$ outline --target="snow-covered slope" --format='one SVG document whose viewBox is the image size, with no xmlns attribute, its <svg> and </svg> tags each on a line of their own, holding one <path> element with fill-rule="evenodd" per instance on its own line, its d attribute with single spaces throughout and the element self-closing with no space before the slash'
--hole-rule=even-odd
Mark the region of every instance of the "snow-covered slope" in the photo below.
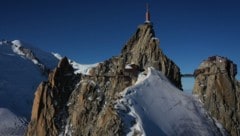
<svg viewBox="0 0 240 136">
<path fill-rule="evenodd" d="M 58 59 L 53 55 L 51 53 L 45 52 L 40 49 L 34 47 L 23 42 L 18 40 L 15 40 L 11 42 L 12 44 L 12 49 L 14 52 L 15 53 L 27 59 L 32 61 L 35 64 L 41 67 L 45 67 L 51 69 L 55 68 L 58 62 Z"/>
<path fill-rule="evenodd" d="M 43 51 L 28 44 L 18 40 L 12 41 L 0 41 L 0 104 L 0 136 L 5 135 L 23 135 L 24 129 L 27 122 L 30 119 L 33 99 L 36 89 L 40 82 L 46 80 L 48 75 L 47 75 L 49 71 L 57 66 L 57 64 L 62 57 L 58 54 L 54 54 Z M 87 74 L 88 69 L 97 65 L 98 64 L 88 65 L 83 65 L 79 64 L 74 61 L 70 61 L 74 68 L 76 73 L 80 73 Z"/>
<path fill-rule="evenodd" d="M 192 136 L 204 136 L 221 135 L 225 133 L 220 124 L 214 121 L 202 107 L 202 104 L 194 97 L 190 95 L 185 94 L 181 91 L 174 87 L 162 73 L 153 69 L 154 68 L 149 68 L 147 76 L 141 74 L 138 79 L 137 83 L 133 86 L 126 89 L 122 94 L 122 98 L 117 102 L 116 107 L 124 121 L 125 125 L 125 129 L 126 133 L 130 136 L 134 134 L 139 134 L 142 136 L 156 136 L 154 135 L 162 136 L 166 135 L 175 136 L 180 135 L 185 136 L 187 135 Z"/>
<path fill-rule="evenodd" d="M 88 69 L 89 71 L 92 67 L 96 67 L 98 64 L 99 63 L 91 64 L 80 64 L 72 60 L 69 60 L 69 63 L 73 66 L 74 70 L 75 75 L 76 74 L 80 73 L 83 74 L 88 75 Z M 56 53 L 52 53 L 54 56 L 60 60 L 63 58 L 60 54 Z"/>
<path fill-rule="evenodd" d="M 22 126 L 19 124 L 26 124 L 22 122 L 30 119 L 32 104 L 34 96 L 34 92 L 41 81 L 46 80 L 47 77 L 46 72 L 48 69 L 52 69 L 58 64 L 58 59 L 56 58 L 50 53 L 45 52 L 38 49 L 25 44 L 18 40 L 10 42 L 11 41 L 1 41 L 0 44 L 0 105 L 0 135 L 11 135 L 22 132 L 23 127 L 16 127 L 17 126 Z M 14 128 L 14 123 L 15 125 L 16 129 L 11 129 Z M 12 132 L 7 134 L 10 130 Z M 15 132 L 12 131 L 15 130 Z"/>
<path fill-rule="evenodd" d="M 19 136 L 23 135 L 25 129 L 26 123 L 27 121 L 23 118 L 17 116 L 7 109 L 5 108 L 0 108 L 0 135 L 3 136 Z"/>
</svg>

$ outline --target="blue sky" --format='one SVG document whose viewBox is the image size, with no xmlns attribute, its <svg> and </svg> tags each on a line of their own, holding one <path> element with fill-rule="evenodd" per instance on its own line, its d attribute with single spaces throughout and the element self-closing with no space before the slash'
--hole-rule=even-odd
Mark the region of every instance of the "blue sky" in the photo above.
<svg viewBox="0 0 240 136">
<path fill-rule="evenodd" d="M 225 56 L 232 60 L 239 65 L 240 35 L 240 0 L 144 0 L 133 1 L 125 0 L 120 0 L 116 1 L 110 0 L 91 0 L 87 1 L 69 0 L 1 0 L 0 13 L 0 38 L 9 40 L 18 39 L 22 40 L 47 51 L 53 52 L 57 52 L 81 63 L 85 64 L 99 62 L 119 54 L 122 47 L 136 30 L 137 26 L 144 22 L 145 10 L 145 4 L 147 1 L 150 5 L 151 19 L 154 24 L 156 36 L 160 39 L 161 43 L 160 47 L 166 55 L 174 61 L 181 69 L 183 73 L 191 73 L 198 67 L 202 60 L 210 56 L 215 55 Z M 185 81 L 185 88 L 191 88 L 191 81 Z"/>
</svg>

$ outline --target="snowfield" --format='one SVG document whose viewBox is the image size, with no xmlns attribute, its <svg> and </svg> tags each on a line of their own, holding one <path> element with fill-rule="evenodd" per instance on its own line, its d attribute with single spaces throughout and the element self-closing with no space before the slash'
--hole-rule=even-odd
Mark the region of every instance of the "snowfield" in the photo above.
<svg viewBox="0 0 240 136">
<path fill-rule="evenodd" d="M 27 124 L 31 116 L 32 103 L 34 98 L 34 94 L 37 88 L 41 81 L 47 80 L 47 75 L 43 70 L 50 70 L 54 69 L 57 65 L 59 61 L 61 55 L 57 54 L 48 53 L 41 50 L 18 40 L 12 41 L 0 41 L 0 104 L 0 136 L 19 136 L 23 135 Z M 87 73 L 88 69 L 97 65 L 98 64 L 88 65 L 82 65 L 75 62 L 71 61 L 76 73 Z"/>
<path fill-rule="evenodd" d="M 25 118 L 22 118 L 18 117 L 10 111 L 9 110 L 4 108 L 0 108 L 0 135 L 3 136 L 20 136 L 24 134 L 25 129 L 27 122 Z"/>
<path fill-rule="evenodd" d="M 162 73 L 150 67 L 147 75 L 140 74 L 138 80 L 134 86 L 128 88 L 121 94 L 122 98 L 117 101 L 116 107 L 121 117 L 124 121 L 125 127 L 125 131 L 127 134 L 129 136 L 136 134 L 143 136 L 166 136 L 164 135 L 173 136 L 202 136 L 225 135 L 225 132 L 222 128 L 220 124 L 210 117 L 206 111 L 202 108 L 202 104 L 194 97 L 185 93 L 174 87 Z"/>
<path fill-rule="evenodd" d="M 43 68 L 52 69 L 57 66 L 58 60 L 51 54 L 25 44 L 18 40 L 12 41 L 0 41 L 0 103 L 0 136 L 14 136 L 23 135 L 24 130 L 26 126 L 28 120 L 30 119 L 33 99 L 36 89 L 40 82 L 47 79 L 47 75 L 43 73 Z"/>
</svg>

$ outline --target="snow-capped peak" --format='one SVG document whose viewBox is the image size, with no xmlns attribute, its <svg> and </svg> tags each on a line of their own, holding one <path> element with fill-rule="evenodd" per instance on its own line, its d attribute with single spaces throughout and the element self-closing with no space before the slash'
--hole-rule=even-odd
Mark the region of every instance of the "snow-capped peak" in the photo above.
<svg viewBox="0 0 240 136">
<path fill-rule="evenodd" d="M 18 55 L 25 59 L 29 60 L 39 67 L 44 73 L 46 71 L 44 70 L 52 69 L 57 65 L 58 61 L 59 60 L 52 55 L 52 54 L 45 52 L 40 49 L 34 47 L 26 43 L 19 40 L 14 40 L 10 42 L 8 41 L 2 42 L 2 44 L 4 43 L 11 46 L 13 52 Z"/>
<path fill-rule="evenodd" d="M 41 66 L 39 67 L 44 67 L 44 65 L 40 63 L 36 57 L 34 55 L 30 49 L 25 48 L 22 46 L 22 42 L 18 40 L 14 40 L 13 42 L 12 40 L 12 48 L 13 52 L 21 56 L 25 57 L 30 60 L 35 64 Z"/>
<path fill-rule="evenodd" d="M 14 40 L 10 42 L 15 45 L 20 47 L 20 45 L 21 47 L 23 43 L 19 40 Z"/>
<path fill-rule="evenodd" d="M 0 106 L 0 136 L 15 135 L 23 135 L 25 130 L 27 120 L 30 119 L 32 104 L 34 96 L 34 92 L 41 81 L 46 80 L 46 75 L 42 73 L 43 67 L 48 69 L 52 69 L 57 66 L 58 61 L 51 53 L 45 52 L 41 50 L 28 45 L 18 40 L 11 41 L 1 41 L 0 44 Z"/>
</svg>

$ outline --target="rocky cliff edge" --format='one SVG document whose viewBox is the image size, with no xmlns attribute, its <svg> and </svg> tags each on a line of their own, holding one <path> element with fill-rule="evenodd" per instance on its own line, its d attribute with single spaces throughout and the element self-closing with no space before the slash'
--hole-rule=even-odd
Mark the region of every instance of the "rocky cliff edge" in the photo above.
<svg viewBox="0 0 240 136">
<path fill-rule="evenodd" d="M 199 96 L 200 100 L 203 102 L 204 106 L 210 113 L 214 117 L 224 126 L 230 135 L 235 136 L 239 136 L 240 134 L 240 85 L 238 81 L 237 81 L 235 77 L 237 73 L 237 65 L 230 60 L 224 57 L 218 56 L 212 56 L 202 62 L 198 69 L 194 71 L 195 79 L 194 89 L 193 93 Z"/>
</svg>

